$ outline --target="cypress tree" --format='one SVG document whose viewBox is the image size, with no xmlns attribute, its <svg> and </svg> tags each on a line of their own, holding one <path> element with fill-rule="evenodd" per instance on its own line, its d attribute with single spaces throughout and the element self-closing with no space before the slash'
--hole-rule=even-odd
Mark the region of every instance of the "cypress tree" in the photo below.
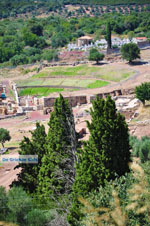
<svg viewBox="0 0 150 226">
<path fill-rule="evenodd" d="M 61 94 L 60 97 L 56 99 L 54 106 L 54 110 L 51 114 L 49 125 L 49 130 L 47 140 L 47 154 L 43 157 L 42 162 L 42 166 L 39 173 L 39 183 L 38 192 L 43 194 L 44 196 L 48 196 L 53 199 L 58 199 L 64 195 L 70 194 L 72 190 L 72 185 L 74 180 L 75 174 L 75 168 L 74 168 L 76 157 L 75 155 L 77 147 L 77 135 L 75 131 L 75 126 L 72 111 L 69 105 L 67 99 L 66 101 Z"/>
<path fill-rule="evenodd" d="M 124 116 L 117 112 L 114 102 L 109 95 L 106 100 L 98 98 L 93 102 L 93 107 L 90 111 L 91 117 L 91 123 L 87 121 L 87 125 L 90 132 L 89 142 L 88 140 L 84 145 L 80 153 L 78 158 L 78 162 L 76 165 L 76 174 L 75 181 L 73 185 L 73 194 L 72 192 L 73 201 L 72 208 L 68 217 L 68 221 L 72 226 L 79 225 L 79 221 L 81 216 L 80 209 L 80 205 L 78 201 L 79 196 L 86 197 L 87 194 L 92 191 L 97 190 L 100 186 L 104 186 L 106 181 L 112 180 L 118 177 L 123 175 L 130 170 L 128 164 L 130 161 L 130 151 L 128 129 Z"/>
<path fill-rule="evenodd" d="M 34 193 L 36 189 L 38 184 L 37 179 L 38 181 L 38 176 L 41 165 L 41 160 L 45 153 L 45 150 L 46 134 L 44 125 L 40 125 L 37 121 L 36 125 L 36 129 L 33 131 L 31 131 L 32 137 L 30 140 L 28 137 L 24 137 L 24 138 L 20 144 L 20 149 L 19 154 L 22 155 L 38 155 L 38 164 L 26 164 L 20 163 L 14 168 L 18 168 L 21 167 L 21 171 L 18 175 L 18 180 L 13 182 L 12 185 L 21 185 L 27 191 L 31 193 Z"/>
<path fill-rule="evenodd" d="M 107 41 L 108 49 L 111 49 L 112 44 L 111 39 L 111 26 L 110 22 L 107 23 L 106 32 L 106 37 L 105 35 L 106 41 Z"/>
</svg>

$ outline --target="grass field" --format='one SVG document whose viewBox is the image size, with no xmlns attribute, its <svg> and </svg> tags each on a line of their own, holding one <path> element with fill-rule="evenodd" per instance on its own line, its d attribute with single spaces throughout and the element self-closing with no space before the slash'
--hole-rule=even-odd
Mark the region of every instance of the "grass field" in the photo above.
<svg viewBox="0 0 150 226">
<path fill-rule="evenodd" d="M 70 86 L 78 87 L 89 88 L 89 84 L 92 84 L 94 80 L 95 83 L 95 80 L 91 79 L 78 79 L 62 78 L 54 78 L 52 79 L 38 79 L 22 80 L 15 82 L 19 85 L 22 86 L 26 85 L 27 86 L 33 86 L 31 85 L 38 86 L 47 85 Z M 101 87 L 109 84 L 109 82 L 99 81 L 99 86 L 97 87 Z"/>
<path fill-rule="evenodd" d="M 51 93 L 56 92 L 60 92 L 64 90 L 63 88 L 47 88 L 43 87 L 45 88 L 27 88 L 20 90 L 19 95 L 20 96 L 32 95 L 43 96 L 47 96 Z"/>
<path fill-rule="evenodd" d="M 58 67 L 47 68 L 45 71 L 41 72 L 34 76 L 34 77 L 39 78 L 43 77 L 60 76 L 67 76 L 71 77 L 76 76 L 83 76 L 87 75 L 91 73 L 91 69 L 95 71 L 96 73 L 98 70 L 99 69 L 92 67 L 94 68 L 87 67 L 87 65 L 82 65 L 80 66 L 70 67 L 66 66 Z"/>
<path fill-rule="evenodd" d="M 124 70 L 120 71 L 112 71 L 108 73 L 107 74 L 105 70 L 104 73 L 102 71 L 102 75 L 98 76 L 96 76 L 105 80 L 111 81 L 118 82 L 127 78 L 134 74 L 134 72 L 124 72 Z"/>
<path fill-rule="evenodd" d="M 97 80 L 96 81 L 88 85 L 87 88 L 97 88 L 105 86 L 109 84 L 109 82 Z"/>
<path fill-rule="evenodd" d="M 105 65 L 86 65 L 74 66 L 50 67 L 45 69 L 39 73 L 33 76 L 28 79 L 15 81 L 16 82 L 18 86 L 37 86 L 37 87 L 38 88 L 32 88 L 20 89 L 19 95 L 22 96 L 27 95 L 31 95 L 46 96 L 54 92 L 59 92 L 64 91 L 64 89 L 59 87 L 60 86 L 72 86 L 73 88 L 69 90 L 71 91 L 77 88 L 75 87 L 90 88 L 97 88 L 102 87 L 108 85 L 111 81 L 114 82 L 118 82 L 129 77 L 135 73 L 132 69 L 126 69 L 120 66 L 119 67 L 115 64 L 113 65 L 109 65 L 109 67 L 106 63 Z M 58 86 L 58 88 L 46 88 L 38 87 L 38 86 L 46 86 L 44 85 L 54 86 Z"/>
<path fill-rule="evenodd" d="M 109 66 L 109 67 L 106 65 L 99 66 L 81 65 L 82 66 L 69 67 L 65 66 L 59 67 L 54 67 L 48 68 L 41 72 L 33 76 L 33 78 L 55 77 L 59 77 L 63 76 L 70 77 L 91 77 L 100 78 L 111 81 L 115 81 L 117 82 L 129 77 L 135 73 L 131 70 L 123 69 L 117 69 L 117 68 L 113 66 Z"/>
</svg>

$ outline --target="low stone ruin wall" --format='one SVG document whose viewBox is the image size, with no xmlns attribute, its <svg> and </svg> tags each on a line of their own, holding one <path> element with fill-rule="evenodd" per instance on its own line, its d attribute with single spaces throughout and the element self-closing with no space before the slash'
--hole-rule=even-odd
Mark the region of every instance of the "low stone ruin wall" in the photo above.
<svg viewBox="0 0 150 226">
<path fill-rule="evenodd" d="M 115 90 L 110 92 L 104 93 L 100 93 L 96 95 L 91 95 L 87 97 L 88 99 L 88 103 L 90 103 L 97 98 L 95 97 L 97 96 L 101 98 L 106 98 L 109 94 L 111 97 L 115 97 L 125 95 L 123 96 L 128 95 L 134 94 L 134 89 L 126 90 L 122 90 L 118 89 L 120 90 Z"/>
<path fill-rule="evenodd" d="M 71 97 L 65 97 L 63 98 L 68 99 L 69 102 L 72 107 L 74 107 L 78 105 L 78 104 L 82 105 L 83 104 L 87 104 L 87 96 L 73 96 Z M 54 104 L 56 98 L 50 97 L 48 98 L 43 98 L 43 106 L 46 107 L 52 107 Z"/>
<path fill-rule="evenodd" d="M 125 95 L 129 95 L 134 94 L 134 89 L 129 89 L 131 90 L 115 90 L 111 92 L 104 93 L 100 93 L 96 95 L 90 95 L 76 96 L 65 97 L 63 98 L 68 99 L 69 102 L 72 107 L 76 107 L 75 106 L 89 103 L 93 103 L 91 102 L 96 99 L 96 96 L 100 97 L 101 98 L 105 98 L 109 95 L 113 97 L 118 96 Z M 42 103 L 44 108 L 49 107 L 53 107 L 55 101 L 55 97 L 44 97 L 43 99 L 43 103 Z"/>
</svg>

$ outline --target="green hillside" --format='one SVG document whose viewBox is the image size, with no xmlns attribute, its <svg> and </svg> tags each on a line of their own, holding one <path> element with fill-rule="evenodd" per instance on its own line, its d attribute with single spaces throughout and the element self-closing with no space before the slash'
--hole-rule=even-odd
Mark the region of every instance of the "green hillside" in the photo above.
<svg viewBox="0 0 150 226">
<path fill-rule="evenodd" d="M 146 4 L 150 4 L 150 0 L 117 0 L 119 1 L 112 0 L 108 0 L 104 1 L 100 0 L 69 0 L 42 0 L 36 0 L 38 1 L 30 0 L 1 0 L 0 3 L 0 19 L 2 18 L 6 18 L 11 16 L 15 17 L 19 14 L 33 13 L 31 14 L 34 16 L 38 15 L 42 12 L 44 12 L 48 14 L 50 12 L 57 12 L 59 8 L 61 12 L 62 11 L 64 10 L 66 5 L 72 4 L 73 5 L 77 5 L 93 7 L 97 5 L 101 5 L 99 6 L 105 5 L 109 6 L 120 5 L 126 6 L 126 5 L 130 6 L 134 4 L 138 4 L 141 5 Z M 67 13 L 67 8 L 66 11 Z"/>
<path fill-rule="evenodd" d="M 114 0 L 105 0 L 107 1 L 99 0 L 74 0 L 70 1 L 63 1 L 66 2 L 70 3 L 69 2 L 71 3 L 69 4 L 92 4 L 107 5 L 113 5 L 124 4 L 122 5 L 129 4 L 149 4 L 150 2 L 150 0 L 116 0 L 118 1 Z"/>
</svg>

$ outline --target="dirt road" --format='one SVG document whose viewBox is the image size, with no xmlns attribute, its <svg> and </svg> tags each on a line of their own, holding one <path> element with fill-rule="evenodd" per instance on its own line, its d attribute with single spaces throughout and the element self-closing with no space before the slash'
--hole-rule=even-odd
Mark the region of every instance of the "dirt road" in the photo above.
<svg viewBox="0 0 150 226">
<path fill-rule="evenodd" d="M 15 169 L 14 171 L 14 167 L 18 164 L 14 163 L 2 163 L 4 164 L 0 165 L 0 186 L 4 186 L 6 189 L 8 191 L 10 187 L 9 187 L 14 180 L 17 179 L 17 175 L 20 171 L 20 169 Z M 18 152 L 16 151 L 10 151 L 9 155 L 15 156 L 16 154 L 18 157 Z M 3 157 L 5 156 L 4 154 Z"/>
</svg>

